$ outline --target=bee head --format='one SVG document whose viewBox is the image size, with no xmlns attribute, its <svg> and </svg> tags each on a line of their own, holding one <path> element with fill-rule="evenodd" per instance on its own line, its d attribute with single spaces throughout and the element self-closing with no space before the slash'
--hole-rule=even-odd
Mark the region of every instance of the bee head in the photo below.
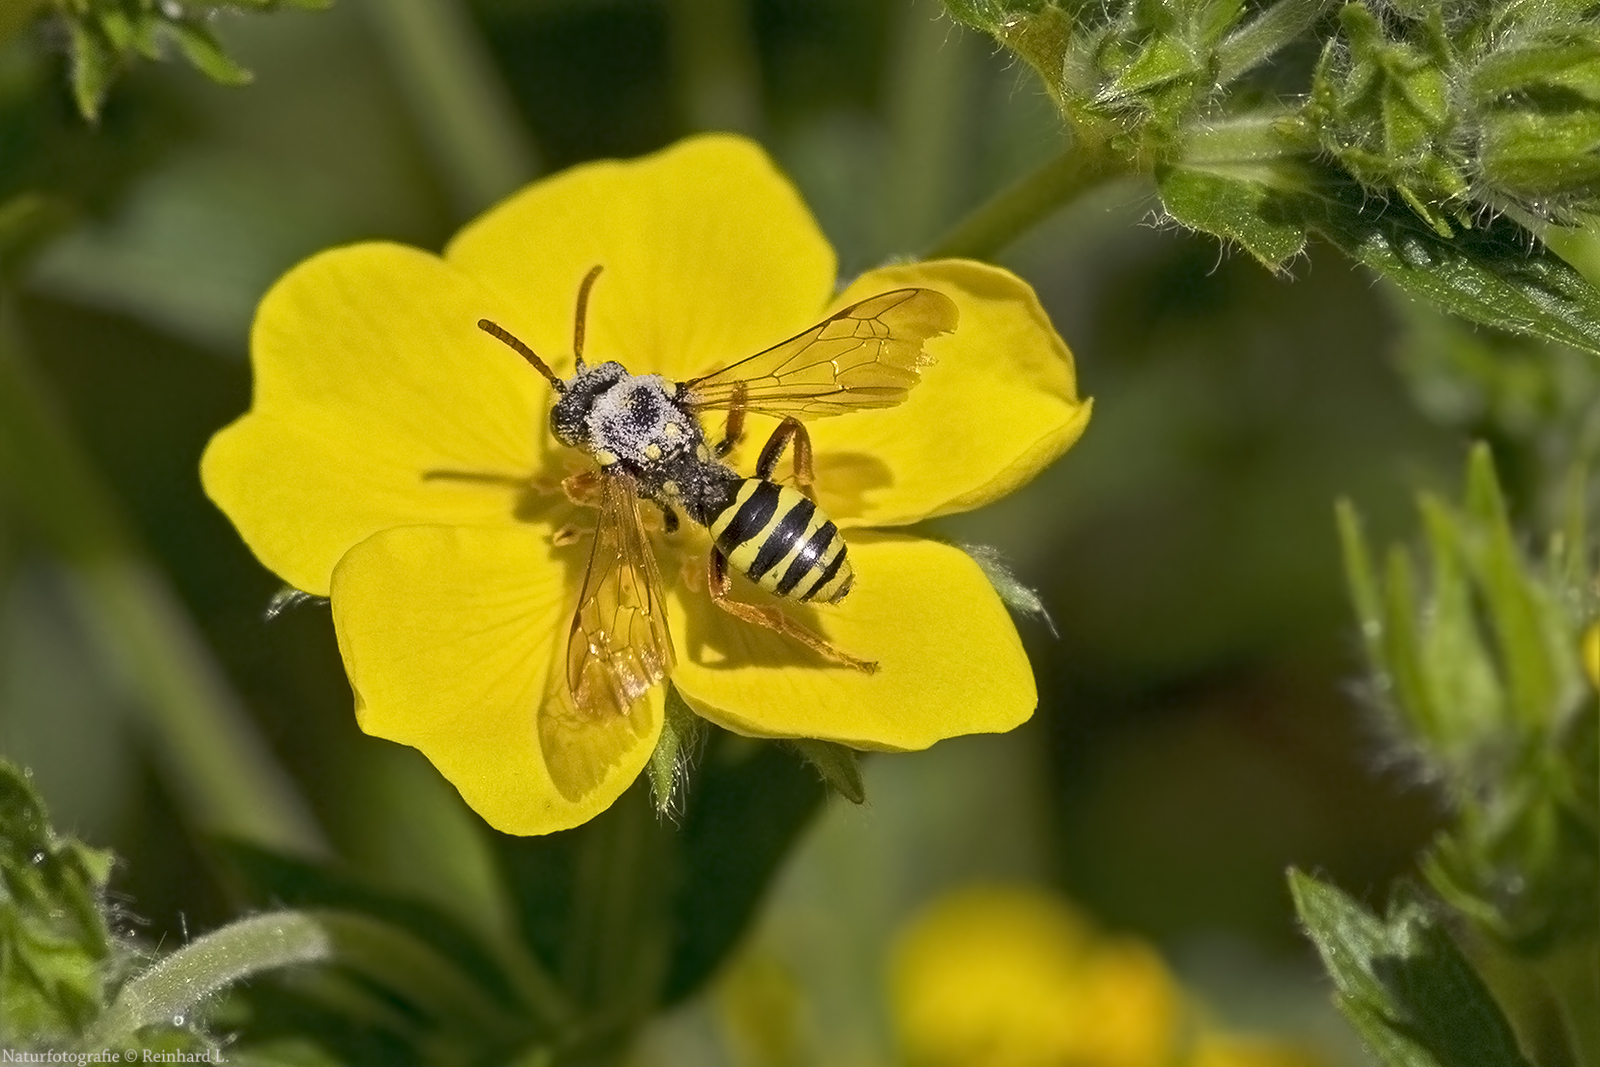
<svg viewBox="0 0 1600 1067">
<path fill-rule="evenodd" d="M 588 447 L 593 443 L 589 423 L 589 417 L 598 399 L 619 382 L 628 377 L 628 373 L 619 362 L 610 361 L 596 365 L 584 367 L 565 383 L 565 387 L 551 413 L 551 427 L 555 437 L 564 444 L 574 447 Z"/>
</svg>

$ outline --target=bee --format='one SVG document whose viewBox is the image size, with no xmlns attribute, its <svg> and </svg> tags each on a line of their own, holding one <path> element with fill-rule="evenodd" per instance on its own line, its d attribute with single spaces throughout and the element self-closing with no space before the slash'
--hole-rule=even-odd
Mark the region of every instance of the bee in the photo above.
<svg viewBox="0 0 1600 1067">
<path fill-rule="evenodd" d="M 598 505 L 599 517 L 566 647 L 566 679 L 577 710 L 626 714 L 645 693 L 668 676 L 674 663 L 657 565 L 640 511 L 641 499 L 658 506 L 669 534 L 686 518 L 709 531 L 708 589 L 715 604 L 735 618 L 776 631 L 834 662 L 870 674 L 878 665 L 840 650 L 777 608 L 732 600 L 730 566 L 770 594 L 793 601 L 838 604 L 855 581 L 844 538 L 812 498 L 813 453 L 803 420 L 891 406 L 902 402 L 931 358 L 922 349 L 926 339 L 955 329 L 958 308 L 943 294 L 924 288 L 900 288 L 861 300 L 776 345 L 687 382 L 631 373 L 615 360 L 587 365 L 583 353 L 589 295 L 602 269 L 596 265 L 580 283 L 574 325 L 575 373 L 563 380 L 521 340 L 487 318 L 477 326 L 512 349 L 549 381 L 557 396 L 549 423 L 556 440 L 592 455 L 597 468 L 574 475 L 563 484 L 570 499 Z M 747 412 L 781 420 L 758 456 L 753 477 L 740 474 L 724 461 L 742 440 Z M 704 412 L 726 411 L 723 435 L 712 445 L 700 421 Z M 786 453 L 792 451 L 794 488 L 774 478 Z"/>
</svg>

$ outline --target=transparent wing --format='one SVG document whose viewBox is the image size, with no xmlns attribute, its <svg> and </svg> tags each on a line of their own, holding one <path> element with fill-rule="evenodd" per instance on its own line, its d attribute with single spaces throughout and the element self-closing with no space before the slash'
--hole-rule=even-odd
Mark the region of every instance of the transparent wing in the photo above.
<svg viewBox="0 0 1600 1067">
<path fill-rule="evenodd" d="M 598 524 L 567 646 L 567 678 L 577 708 L 583 712 L 626 714 L 640 697 L 669 674 L 674 662 L 658 567 L 642 522 L 635 485 L 628 475 L 605 473 L 601 477 L 601 498 Z"/>
<path fill-rule="evenodd" d="M 728 409 L 743 403 L 749 410 L 780 417 L 818 418 L 862 409 L 888 407 L 900 403 L 919 380 L 919 370 L 933 361 L 922 349 L 926 339 L 955 329 L 959 312 L 951 299 L 932 289 L 908 288 L 881 293 L 850 306 L 797 336 L 708 375 L 684 383 L 686 404 L 697 409 Z"/>
</svg>

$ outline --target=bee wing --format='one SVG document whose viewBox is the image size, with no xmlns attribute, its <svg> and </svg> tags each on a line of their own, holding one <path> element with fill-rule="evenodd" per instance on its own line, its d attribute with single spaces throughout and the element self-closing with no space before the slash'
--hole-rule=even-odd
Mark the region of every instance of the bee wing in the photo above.
<svg viewBox="0 0 1600 1067">
<path fill-rule="evenodd" d="M 642 522 L 638 497 L 632 479 L 624 474 L 602 473 L 599 518 L 578 604 L 571 626 L 567 650 L 567 680 L 577 708 L 585 712 L 627 714 L 639 698 L 668 675 L 675 661 L 666 619 L 659 569 Z"/>
<path fill-rule="evenodd" d="M 685 403 L 696 410 L 726 409 L 744 405 L 750 410 L 778 417 L 818 418 L 863 409 L 888 407 L 900 403 L 919 380 L 919 370 L 933 361 L 922 349 L 927 338 L 954 330 L 959 315 L 955 303 L 941 293 L 930 289 L 906 288 L 878 294 L 847 307 L 800 334 L 716 372 L 683 383 Z"/>
</svg>

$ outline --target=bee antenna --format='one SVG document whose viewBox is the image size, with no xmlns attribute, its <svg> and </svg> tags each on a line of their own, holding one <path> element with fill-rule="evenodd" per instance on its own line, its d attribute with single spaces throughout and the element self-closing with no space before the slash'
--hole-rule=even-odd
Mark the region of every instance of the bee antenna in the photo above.
<svg viewBox="0 0 1600 1067">
<path fill-rule="evenodd" d="M 480 329 L 499 340 L 520 355 L 550 382 L 554 389 L 559 393 L 565 391 L 565 382 L 554 374 L 550 368 L 523 342 L 499 325 L 485 318 L 479 320 L 477 324 Z"/>
<path fill-rule="evenodd" d="M 594 284 L 603 269 L 603 265 L 596 265 L 589 270 L 580 285 L 577 300 L 574 329 L 574 353 L 578 370 L 584 369 L 585 365 L 583 354 L 585 340 L 587 311 L 591 291 Z"/>
</svg>

